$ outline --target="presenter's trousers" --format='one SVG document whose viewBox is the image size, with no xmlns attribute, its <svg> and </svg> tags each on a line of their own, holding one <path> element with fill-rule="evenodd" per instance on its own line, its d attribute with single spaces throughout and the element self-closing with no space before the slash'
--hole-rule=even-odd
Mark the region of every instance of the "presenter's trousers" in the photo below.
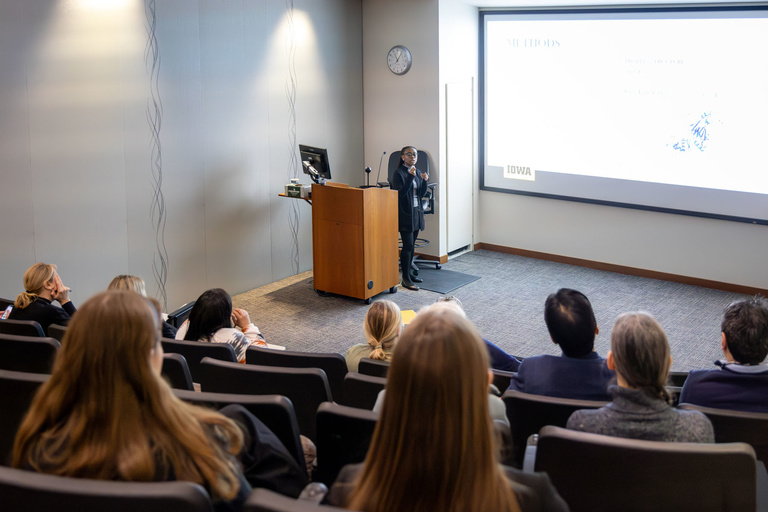
<svg viewBox="0 0 768 512">
<path fill-rule="evenodd" d="M 402 249 L 400 255 L 400 266 L 403 280 L 412 281 L 413 275 L 411 264 L 413 259 L 416 240 L 418 236 L 419 230 L 414 231 L 400 231 L 400 234 L 402 242 Z"/>
</svg>

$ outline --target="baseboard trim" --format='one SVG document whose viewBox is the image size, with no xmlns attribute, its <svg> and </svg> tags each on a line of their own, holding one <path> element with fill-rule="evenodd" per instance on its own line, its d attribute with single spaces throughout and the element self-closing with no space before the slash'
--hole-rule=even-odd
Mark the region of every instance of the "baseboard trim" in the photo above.
<svg viewBox="0 0 768 512">
<path fill-rule="evenodd" d="M 697 286 L 740 294 L 768 296 L 768 290 L 759 288 L 686 276 L 601 262 L 546 253 L 485 243 L 476 243 L 474 247 L 475 251 L 480 249 L 567 264 L 588 268 L 672 282 Z"/>
<path fill-rule="evenodd" d="M 419 259 L 431 261 L 436 261 L 441 264 L 445 264 L 448 260 L 448 255 L 439 256 L 435 256 L 426 254 L 418 253 L 414 253 L 414 257 Z"/>
</svg>

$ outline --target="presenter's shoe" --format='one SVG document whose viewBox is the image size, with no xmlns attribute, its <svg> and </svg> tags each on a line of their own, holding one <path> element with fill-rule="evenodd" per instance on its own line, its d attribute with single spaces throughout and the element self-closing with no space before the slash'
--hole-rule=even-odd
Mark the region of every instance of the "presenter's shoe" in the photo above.
<svg viewBox="0 0 768 512">
<path fill-rule="evenodd" d="M 416 291 L 420 290 L 419 289 L 419 287 L 410 281 L 406 280 L 401 280 L 401 286 L 408 289 Z"/>
<path fill-rule="evenodd" d="M 410 279 L 411 282 L 416 283 L 422 283 L 423 281 L 423 279 L 415 276 L 411 276 Z"/>
</svg>

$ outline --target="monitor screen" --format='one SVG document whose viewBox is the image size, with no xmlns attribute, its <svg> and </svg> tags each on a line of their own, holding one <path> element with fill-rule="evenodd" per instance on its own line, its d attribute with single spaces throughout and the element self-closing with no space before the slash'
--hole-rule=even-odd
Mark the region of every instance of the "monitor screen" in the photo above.
<svg viewBox="0 0 768 512">
<path fill-rule="evenodd" d="M 300 144 L 299 147 L 301 160 L 304 173 L 309 175 L 316 183 L 319 179 L 330 180 L 331 176 L 328 157 L 326 149 L 309 146 Z"/>
</svg>

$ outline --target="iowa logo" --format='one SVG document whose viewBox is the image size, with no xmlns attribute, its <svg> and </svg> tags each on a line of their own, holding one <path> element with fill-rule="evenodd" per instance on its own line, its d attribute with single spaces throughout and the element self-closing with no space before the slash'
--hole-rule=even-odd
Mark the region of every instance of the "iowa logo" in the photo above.
<svg viewBox="0 0 768 512">
<path fill-rule="evenodd" d="M 530 167 L 526 166 L 506 165 L 504 168 L 504 178 L 513 179 L 533 181 L 535 180 L 535 170 L 532 170 Z"/>
</svg>

